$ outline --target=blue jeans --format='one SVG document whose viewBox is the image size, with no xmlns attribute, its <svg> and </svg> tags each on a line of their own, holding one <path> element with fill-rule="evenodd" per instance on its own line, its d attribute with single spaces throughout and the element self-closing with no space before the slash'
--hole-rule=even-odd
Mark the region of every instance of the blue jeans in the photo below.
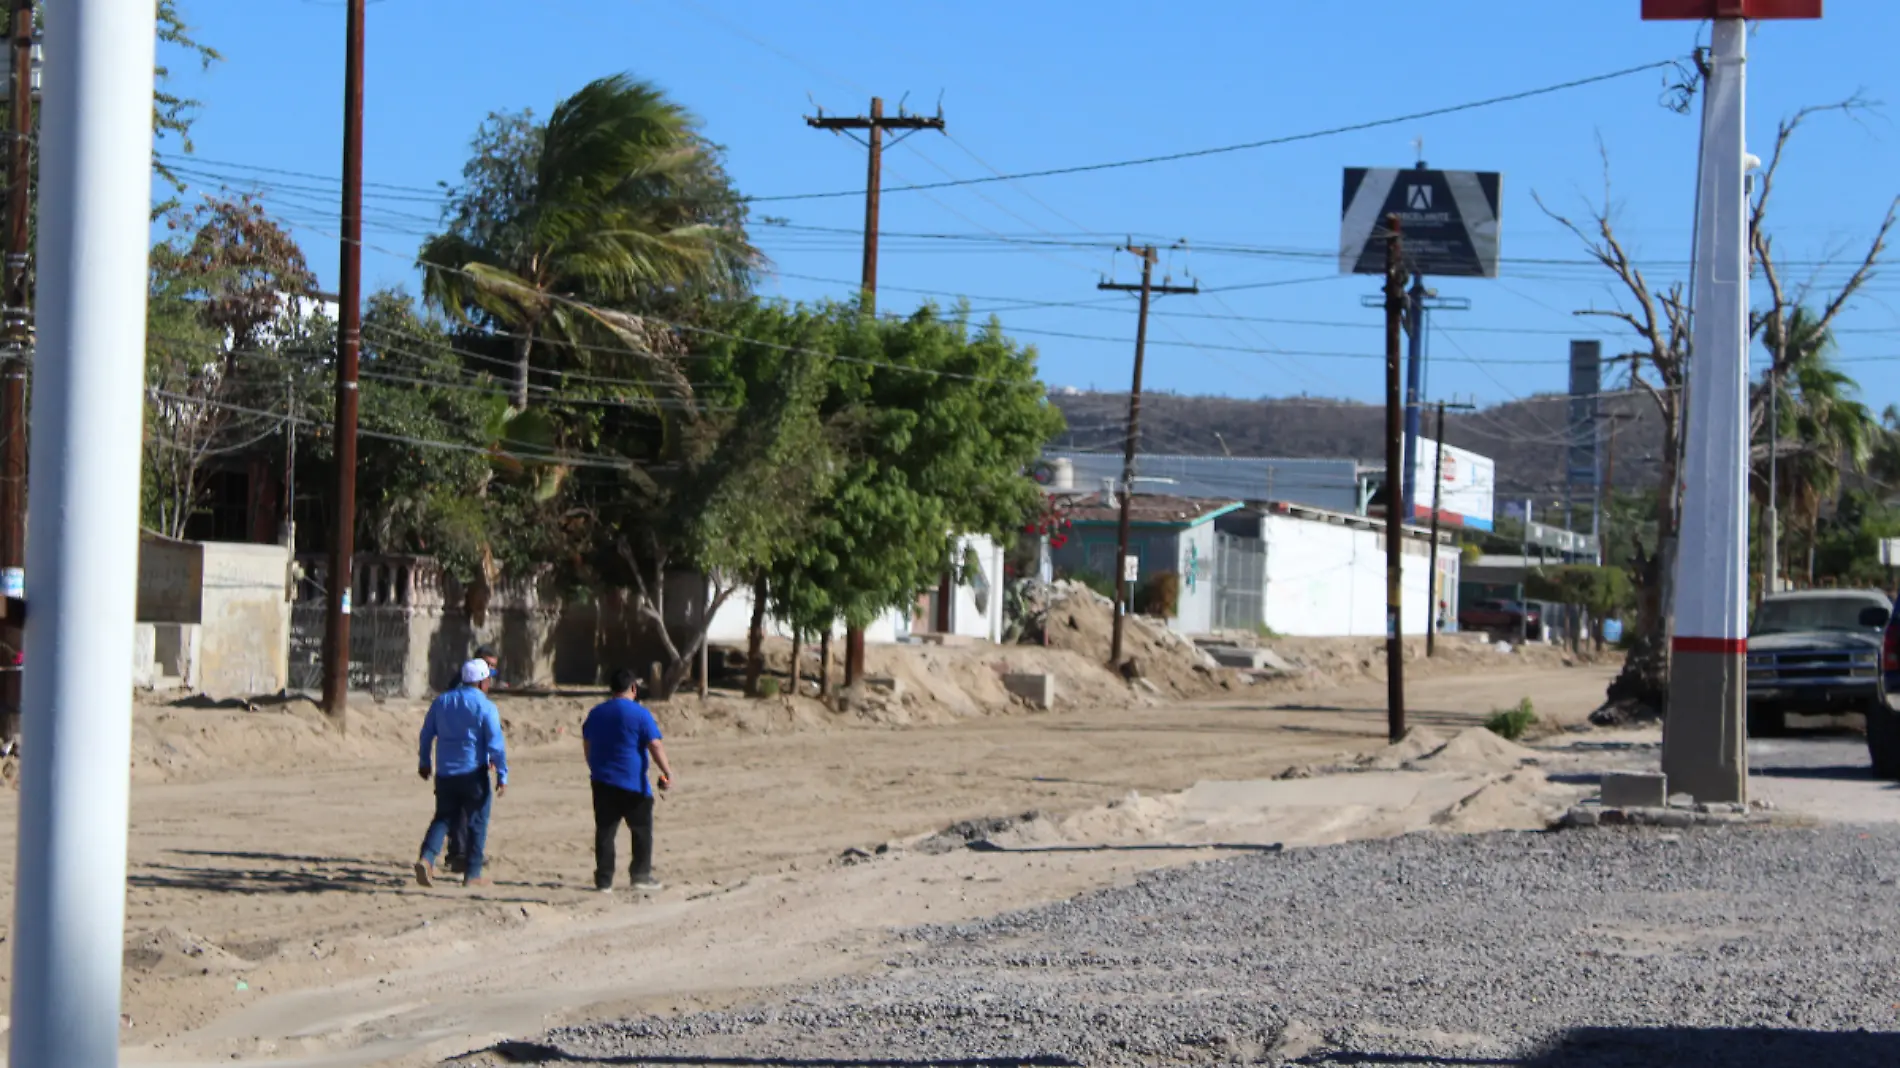
<svg viewBox="0 0 1900 1068">
<path fill-rule="evenodd" d="M 436 808 L 421 848 L 421 859 L 433 865 L 441 851 L 451 828 L 466 823 L 467 833 L 465 841 L 467 878 L 476 879 L 482 875 L 486 834 L 493 796 L 487 770 L 458 775 L 437 776 L 435 786 Z"/>
</svg>

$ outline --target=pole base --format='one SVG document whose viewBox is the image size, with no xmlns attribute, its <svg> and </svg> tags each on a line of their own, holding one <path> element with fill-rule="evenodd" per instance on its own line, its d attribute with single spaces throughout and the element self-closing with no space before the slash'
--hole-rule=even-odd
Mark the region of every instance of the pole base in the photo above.
<svg viewBox="0 0 1900 1068">
<path fill-rule="evenodd" d="M 1745 644 L 1739 641 L 1678 638 L 1672 659 L 1669 703 L 1664 725 L 1662 768 L 1673 793 L 1688 793 L 1698 803 L 1747 803 Z"/>
</svg>

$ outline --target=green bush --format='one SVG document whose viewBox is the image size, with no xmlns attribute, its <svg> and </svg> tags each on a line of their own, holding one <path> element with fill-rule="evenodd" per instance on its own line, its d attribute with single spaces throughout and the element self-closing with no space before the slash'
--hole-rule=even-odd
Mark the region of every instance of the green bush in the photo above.
<svg viewBox="0 0 1900 1068">
<path fill-rule="evenodd" d="M 781 685 L 779 679 L 772 677 L 762 677 L 758 683 L 758 692 L 761 699 L 769 699 L 779 697 Z"/>
<path fill-rule="evenodd" d="M 1174 572 L 1158 572 L 1139 583 L 1134 598 L 1135 610 L 1141 614 L 1158 618 L 1171 619 L 1177 614 L 1180 590 L 1180 576 Z"/>
<path fill-rule="evenodd" d="M 1537 724 L 1539 718 L 1530 699 L 1526 697 L 1514 708 L 1497 711 L 1487 720 L 1485 726 L 1494 733 L 1508 740 L 1516 741 L 1521 738 Z"/>
</svg>

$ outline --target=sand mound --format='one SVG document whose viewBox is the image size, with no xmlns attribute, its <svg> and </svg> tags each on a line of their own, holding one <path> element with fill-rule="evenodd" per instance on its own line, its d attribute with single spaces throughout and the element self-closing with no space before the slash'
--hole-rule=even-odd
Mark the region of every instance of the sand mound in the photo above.
<svg viewBox="0 0 1900 1068">
<path fill-rule="evenodd" d="M 1125 618 L 1123 654 L 1133 661 L 1140 677 L 1162 694 L 1177 697 L 1203 696 L 1234 685 L 1235 673 L 1221 668 L 1206 652 L 1159 620 L 1134 614 Z M 1040 614 L 1041 629 L 1047 648 L 1069 651 L 1094 664 L 1107 664 L 1114 619 L 1113 603 L 1081 584 L 1061 581 L 1036 590 L 1034 595 L 1045 599 Z"/>
<path fill-rule="evenodd" d="M 1400 741 L 1358 759 L 1358 766 L 1374 770 L 1396 770 L 1414 763 L 1439 751 L 1447 745 L 1447 739 L 1429 728 L 1414 727 L 1409 729 Z"/>
<path fill-rule="evenodd" d="M 1525 769 L 1488 780 L 1474 792 L 1432 818 L 1434 829 L 1459 833 L 1479 833 L 1503 830 L 1542 830 L 1547 828 L 1563 809 L 1563 803 L 1544 774 L 1536 769 Z"/>
<path fill-rule="evenodd" d="M 1090 845 L 1154 839 L 1163 836 L 1180 818 L 1183 806 L 1181 796 L 1148 797 L 1132 791 L 1122 799 L 1060 819 L 1040 817 L 1020 822 L 987 839 L 993 845 L 1006 850 L 1071 845 Z"/>
<path fill-rule="evenodd" d="M 1461 732 L 1433 752 L 1405 762 L 1404 766 L 1411 770 L 1450 772 L 1498 773 L 1511 771 L 1538 758 L 1535 751 L 1509 741 L 1483 727 L 1473 727 Z"/>
</svg>

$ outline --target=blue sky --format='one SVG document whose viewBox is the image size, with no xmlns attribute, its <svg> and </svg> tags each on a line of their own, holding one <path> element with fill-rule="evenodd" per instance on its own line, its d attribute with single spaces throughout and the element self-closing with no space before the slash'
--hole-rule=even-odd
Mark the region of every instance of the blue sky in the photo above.
<svg viewBox="0 0 1900 1068">
<path fill-rule="evenodd" d="M 945 4 L 716 0 L 370 0 L 366 179 L 424 189 L 457 178 L 471 134 L 489 111 L 530 108 L 541 114 L 591 78 L 625 70 L 658 83 L 701 117 L 743 192 L 759 196 L 861 189 L 863 149 L 804 124 L 814 99 L 830 113 L 862 113 L 872 93 L 931 112 L 941 97 L 950 137 L 923 132 L 886 154 L 886 186 L 1132 158 L 1269 138 L 1464 103 L 1687 54 L 1705 30 L 1693 23 L 1641 23 L 1635 0 L 1567 4 L 1401 0 L 1044 4 L 974 0 Z M 1607 148 L 1620 233 L 1657 280 L 1687 271 L 1696 121 L 1659 107 L 1664 74 L 1654 71 L 1534 99 L 1303 143 L 1104 172 L 885 196 L 880 310 L 967 296 L 977 310 L 1014 302 L 1088 303 L 1002 312 L 1006 327 L 1037 346 L 1050 384 L 1125 389 L 1134 332 L 1133 300 L 1100 302 L 1099 278 L 1135 279 L 1135 262 L 1104 249 L 900 239 L 893 234 L 952 233 L 1107 243 L 1118 235 L 1273 248 L 1282 253 L 1175 252 L 1169 269 L 1209 287 L 1255 287 L 1161 302 L 1152 332 L 1147 384 L 1153 389 L 1236 395 L 1382 397 L 1376 314 L 1359 305 L 1376 280 L 1336 276 L 1341 167 L 1411 165 L 1416 137 L 1433 167 L 1503 171 L 1503 278 L 1443 280 L 1439 292 L 1471 298 L 1472 310 L 1441 315 L 1433 338 L 1429 394 L 1492 403 L 1564 387 L 1567 337 L 1602 333 L 1611 352 L 1624 338 L 1570 312 L 1615 298 L 1601 269 L 1555 262 L 1580 258 L 1578 243 L 1537 210 L 1532 192 L 1569 211 L 1604 190 L 1597 138 Z M 186 16 L 227 61 L 181 82 L 204 105 L 195 137 L 200 168 L 233 179 L 253 173 L 272 210 L 292 222 L 327 286 L 335 280 L 335 182 L 243 171 L 231 163 L 332 177 L 339 172 L 344 16 L 341 0 L 182 0 Z M 1856 257 L 1900 185 L 1900 141 L 1890 110 L 1858 117 L 1818 116 L 1803 132 L 1780 179 L 1773 227 L 1784 259 L 1815 262 Z M 1765 154 L 1777 119 L 1798 107 L 1862 93 L 1900 104 L 1900 74 L 1882 53 L 1900 34 L 1900 4 L 1836 0 L 1824 22 L 1763 24 L 1751 41 L 1750 146 Z M 761 204 L 756 211 L 848 234 L 754 228 L 776 271 L 762 291 L 796 299 L 849 295 L 856 283 L 862 203 L 857 197 Z M 1878 279 L 1841 320 L 1840 353 L 1876 408 L 1900 400 L 1900 271 Z M 438 206 L 385 189 L 371 205 L 367 283 L 415 285 L 411 256 Z"/>
</svg>

